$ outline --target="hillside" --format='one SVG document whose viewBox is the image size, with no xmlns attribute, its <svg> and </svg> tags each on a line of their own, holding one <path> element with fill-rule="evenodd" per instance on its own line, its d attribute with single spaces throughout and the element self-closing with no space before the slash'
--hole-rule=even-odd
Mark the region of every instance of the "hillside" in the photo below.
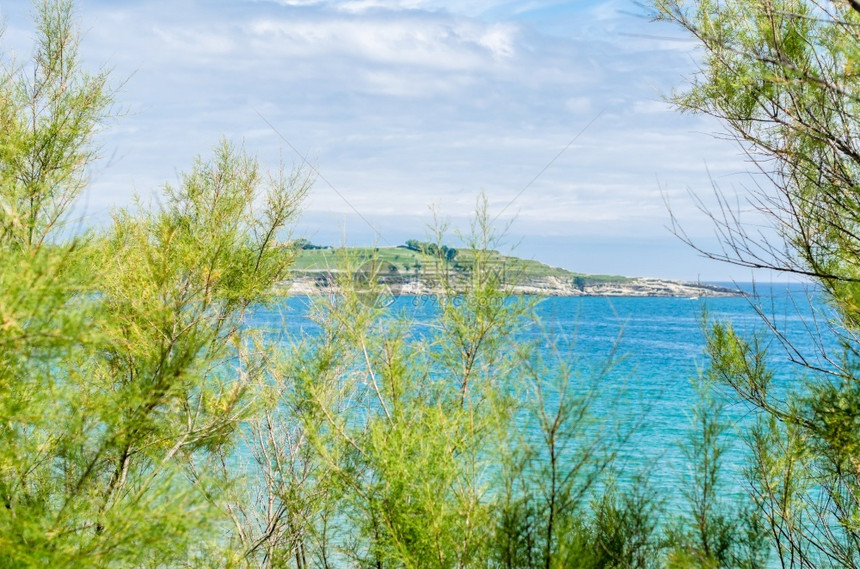
<svg viewBox="0 0 860 569">
<path fill-rule="evenodd" d="M 329 248 L 300 249 L 294 267 L 294 277 L 289 284 L 290 293 L 298 295 L 317 294 L 335 289 L 338 277 L 348 271 L 365 279 L 374 277 L 381 286 L 394 295 L 438 294 L 440 277 L 444 271 L 450 280 L 463 282 L 469 276 L 474 259 L 474 251 L 460 248 L 451 260 L 440 261 L 440 256 L 401 246 L 394 247 L 333 249 Z M 663 296 L 670 297 L 733 296 L 739 294 L 736 290 L 705 283 L 684 282 L 672 280 L 577 273 L 531 260 L 494 253 L 491 259 L 492 271 L 516 293 L 555 296 Z"/>
</svg>

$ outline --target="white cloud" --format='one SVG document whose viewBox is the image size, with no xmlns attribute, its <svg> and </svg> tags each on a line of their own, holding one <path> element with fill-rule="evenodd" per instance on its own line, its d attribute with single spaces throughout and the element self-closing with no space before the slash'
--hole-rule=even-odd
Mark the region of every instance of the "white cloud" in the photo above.
<svg viewBox="0 0 860 569">
<path fill-rule="evenodd" d="M 497 24 L 488 27 L 479 38 L 478 43 L 490 50 L 495 57 L 500 58 L 506 58 L 513 57 L 516 52 L 515 44 L 516 28 L 509 24 Z"/>
<path fill-rule="evenodd" d="M 246 26 L 251 46 L 258 55 L 269 58 L 298 56 L 309 57 L 338 56 L 363 59 L 375 63 L 425 67 L 443 70 L 465 70 L 491 64 L 491 58 L 511 57 L 514 52 L 515 27 L 504 25 L 482 25 L 477 23 L 441 21 L 425 21 L 415 18 L 379 19 L 368 18 L 356 19 L 301 20 L 289 19 L 263 19 L 254 21 Z"/>
<path fill-rule="evenodd" d="M 668 112 L 659 97 L 694 69 L 688 43 L 663 38 L 676 33 L 625 13 L 627 1 L 480 0 L 457 3 L 439 0 L 291 0 L 206 3 L 199 1 L 138 0 L 134 3 L 77 0 L 88 61 L 113 65 L 118 80 L 128 78 L 117 99 L 132 112 L 121 119 L 122 131 L 111 126 L 102 137 L 105 154 L 117 157 L 97 170 L 87 206 L 93 210 L 127 202 L 133 190 L 145 194 L 189 165 L 192 157 L 212 147 L 220 135 L 247 142 L 266 165 L 301 160 L 257 113 L 261 114 L 366 216 L 393 227 L 403 215 L 425 216 L 428 202 L 441 203 L 449 214 L 460 217 L 473 210 L 475 196 L 484 188 L 497 212 L 541 173 L 506 213 L 520 212 L 517 228 L 530 235 L 580 235 L 591 231 L 611 235 L 665 235 L 666 215 L 660 194 L 661 183 L 685 216 L 692 208 L 682 201 L 687 187 L 709 188 L 705 162 L 718 180 L 745 168 L 735 149 L 698 133 L 716 129 L 714 123 Z M 320 182 L 307 207 L 313 214 L 354 215 L 350 206 Z M 21 54 L 29 54 L 26 13 L 12 6 L 7 36 Z M 604 106 L 606 110 L 571 147 L 546 166 Z"/>
</svg>

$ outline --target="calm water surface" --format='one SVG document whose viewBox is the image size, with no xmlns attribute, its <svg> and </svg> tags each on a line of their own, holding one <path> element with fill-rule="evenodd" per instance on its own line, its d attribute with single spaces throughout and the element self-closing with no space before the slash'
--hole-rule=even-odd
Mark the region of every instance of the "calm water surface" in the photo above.
<svg viewBox="0 0 860 569">
<path fill-rule="evenodd" d="M 691 425 L 691 408 L 697 398 L 691 380 L 708 364 L 704 352 L 703 315 L 706 310 L 711 319 L 732 321 L 736 330 L 744 334 L 767 329 L 749 298 L 588 298 L 548 298 L 539 305 L 538 311 L 544 324 L 552 330 L 561 353 L 574 363 L 584 381 L 614 352 L 621 357 L 603 384 L 604 399 L 597 404 L 596 412 L 603 420 L 640 421 L 641 427 L 624 451 L 622 467 L 628 473 L 647 467 L 655 484 L 676 495 L 686 469 L 680 445 Z M 825 308 L 804 285 L 756 287 L 758 304 L 804 356 L 817 360 L 817 350 L 809 331 L 824 325 L 828 316 Z M 252 325 L 262 325 L 281 337 L 312 331 L 313 327 L 307 317 L 307 299 L 292 298 L 281 309 L 259 311 L 252 316 Z M 743 434 L 750 420 L 749 412 L 741 403 L 733 403 L 727 408 L 726 415 L 732 424 L 728 438 L 732 448 L 727 455 L 727 469 L 739 473 L 744 460 Z M 787 352 L 778 341 L 770 339 L 769 346 L 775 374 L 775 386 L 785 388 L 800 384 L 803 371 L 790 363 Z M 431 302 L 400 296 L 392 306 L 420 322 L 429 318 L 435 310 Z M 752 293 L 752 285 L 741 285 L 742 289 Z"/>
</svg>

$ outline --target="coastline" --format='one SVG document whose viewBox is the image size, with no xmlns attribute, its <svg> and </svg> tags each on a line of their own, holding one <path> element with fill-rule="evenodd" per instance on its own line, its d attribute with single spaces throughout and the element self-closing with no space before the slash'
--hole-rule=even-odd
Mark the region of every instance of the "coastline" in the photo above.
<svg viewBox="0 0 860 569">
<path fill-rule="evenodd" d="M 644 277 L 626 279 L 621 281 L 596 282 L 577 286 L 574 280 L 555 276 L 546 276 L 538 278 L 527 278 L 508 286 L 512 294 L 564 297 L 666 297 L 670 298 L 721 297 L 743 297 L 742 291 L 720 285 Z M 381 292 L 395 296 L 438 295 L 443 293 L 443 289 L 431 280 L 404 275 L 379 275 L 376 280 Z M 330 273 L 298 274 L 283 285 L 288 295 L 295 296 L 311 296 L 337 293 L 338 289 L 336 274 Z"/>
</svg>

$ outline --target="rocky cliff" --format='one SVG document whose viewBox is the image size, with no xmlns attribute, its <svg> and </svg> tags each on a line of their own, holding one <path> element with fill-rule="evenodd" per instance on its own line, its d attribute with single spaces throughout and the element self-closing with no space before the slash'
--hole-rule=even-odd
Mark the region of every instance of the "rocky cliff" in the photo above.
<svg viewBox="0 0 860 569">
<path fill-rule="evenodd" d="M 567 277 L 549 275 L 537 277 L 524 277 L 507 285 L 513 294 L 541 295 L 546 296 L 600 296 L 623 297 L 718 297 L 737 296 L 741 294 L 738 290 L 708 283 L 700 283 L 651 278 L 631 278 L 602 281 L 598 280 L 590 280 L 583 283 Z M 383 292 L 394 295 L 430 295 L 439 294 L 442 289 L 430 278 L 412 275 L 398 274 L 377 275 L 378 285 Z M 311 295 L 337 292 L 337 277 L 336 273 L 304 272 L 298 274 L 287 284 L 290 295 Z"/>
</svg>

